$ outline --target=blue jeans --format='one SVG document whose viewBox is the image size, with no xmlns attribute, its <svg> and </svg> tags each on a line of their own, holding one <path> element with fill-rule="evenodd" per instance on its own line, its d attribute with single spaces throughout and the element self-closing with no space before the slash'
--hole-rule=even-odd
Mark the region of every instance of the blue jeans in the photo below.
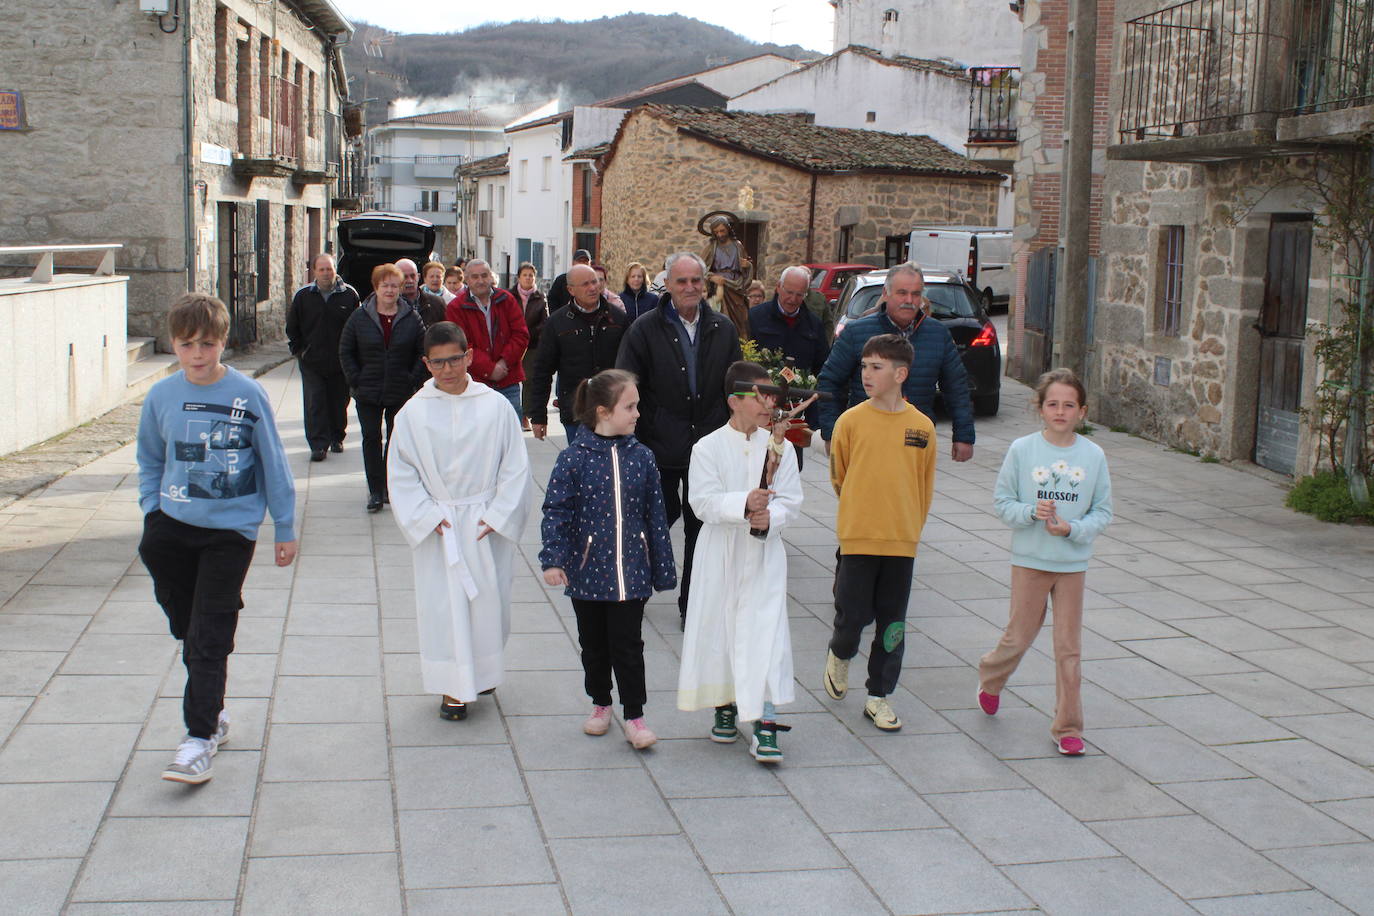
<svg viewBox="0 0 1374 916">
<path fill-rule="evenodd" d="M 566 435 L 566 442 L 570 445 L 583 426 L 579 424 L 570 422 L 564 424 L 564 427 Z"/>
<path fill-rule="evenodd" d="M 523 419 L 524 414 L 521 396 L 521 384 L 517 383 L 504 388 L 492 388 L 512 403 L 518 418 Z"/>
</svg>

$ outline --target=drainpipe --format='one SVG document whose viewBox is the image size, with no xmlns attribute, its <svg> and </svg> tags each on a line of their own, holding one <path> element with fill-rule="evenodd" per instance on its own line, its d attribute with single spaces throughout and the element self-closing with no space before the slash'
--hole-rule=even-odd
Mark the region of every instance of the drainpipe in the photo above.
<svg viewBox="0 0 1374 916">
<path fill-rule="evenodd" d="M 808 224 L 806 250 L 806 263 L 814 263 L 814 230 L 817 186 L 818 182 L 818 176 L 816 172 L 811 173 L 808 214 Z"/>
<path fill-rule="evenodd" d="M 1360 470 L 1365 456 L 1364 433 L 1366 418 L 1366 392 L 1370 390 L 1370 369 L 1366 352 L 1369 346 L 1366 334 L 1371 315 L 1369 307 L 1374 297 L 1374 245 L 1367 234 L 1359 243 L 1363 264 L 1359 302 L 1359 321 L 1356 333 L 1356 350 L 1352 376 L 1350 382 L 1354 390 L 1347 418 L 1343 457 L 1350 495 L 1357 506 L 1363 508 L 1369 505 L 1368 481 Z M 1374 176 L 1374 149 L 1371 149 L 1368 178 Z"/>
<path fill-rule="evenodd" d="M 196 278 L 195 223 L 194 205 L 195 187 L 193 148 L 193 90 L 191 50 L 192 10 L 194 3 L 188 0 L 181 25 L 183 32 L 183 133 L 184 178 L 183 201 L 186 290 L 194 290 Z"/>
</svg>

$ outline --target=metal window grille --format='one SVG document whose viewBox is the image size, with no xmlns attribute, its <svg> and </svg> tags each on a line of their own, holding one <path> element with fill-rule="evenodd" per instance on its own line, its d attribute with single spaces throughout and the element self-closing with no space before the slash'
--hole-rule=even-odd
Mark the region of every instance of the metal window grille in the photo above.
<svg viewBox="0 0 1374 916">
<path fill-rule="evenodd" d="M 970 101 L 968 143 L 1014 143 L 1017 139 L 1016 103 L 1019 86 L 1020 68 L 970 67 Z"/>
<path fill-rule="evenodd" d="M 1184 226 L 1167 226 L 1161 245 L 1161 252 L 1163 256 L 1159 316 L 1159 332 L 1165 336 L 1178 337 L 1180 332 L 1183 296 L 1183 264 Z"/>
<path fill-rule="evenodd" d="M 1374 3 L 1369 0 L 1298 0 L 1287 111 L 1294 114 L 1304 114 L 1369 104 L 1374 98 Z"/>
</svg>

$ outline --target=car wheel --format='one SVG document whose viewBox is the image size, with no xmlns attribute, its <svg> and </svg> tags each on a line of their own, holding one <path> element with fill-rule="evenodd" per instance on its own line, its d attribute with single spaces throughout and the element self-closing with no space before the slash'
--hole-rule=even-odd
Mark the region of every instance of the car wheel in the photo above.
<svg viewBox="0 0 1374 916">
<path fill-rule="evenodd" d="M 993 292 L 990 287 L 983 290 L 981 298 L 983 309 L 985 313 L 991 314 L 993 302 Z"/>
<path fill-rule="evenodd" d="M 998 412 L 1000 404 L 1000 390 L 987 395 L 978 396 L 973 399 L 974 414 L 984 416 L 995 416 Z"/>
</svg>

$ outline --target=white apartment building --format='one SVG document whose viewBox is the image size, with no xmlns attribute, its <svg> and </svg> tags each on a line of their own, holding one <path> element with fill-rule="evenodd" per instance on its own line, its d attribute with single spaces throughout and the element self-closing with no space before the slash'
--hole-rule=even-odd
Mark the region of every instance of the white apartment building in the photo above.
<svg viewBox="0 0 1374 916">
<path fill-rule="evenodd" d="M 368 133 L 372 196 L 371 206 L 377 209 L 408 214 L 433 222 L 437 230 L 436 251 L 446 263 L 453 263 L 462 253 L 458 219 L 459 202 L 455 171 L 462 163 L 485 158 L 505 151 L 504 125 L 507 118 L 482 111 L 460 109 L 391 119 L 371 129 Z"/>
</svg>

